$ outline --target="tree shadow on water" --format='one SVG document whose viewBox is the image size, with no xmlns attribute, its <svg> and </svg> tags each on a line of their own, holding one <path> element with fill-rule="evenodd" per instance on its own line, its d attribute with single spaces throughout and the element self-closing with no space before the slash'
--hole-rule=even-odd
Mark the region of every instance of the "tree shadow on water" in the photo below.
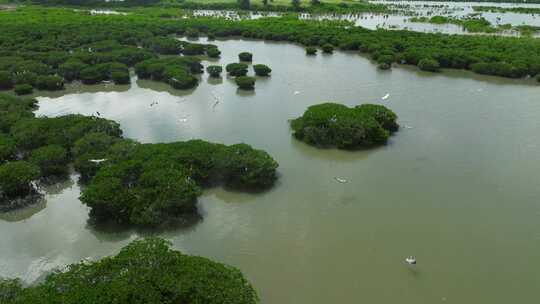
<svg viewBox="0 0 540 304">
<path fill-rule="evenodd" d="M 86 227 L 98 240 L 106 242 L 116 242 L 126 240 L 135 234 L 143 237 L 150 236 L 160 235 L 164 233 L 177 232 L 187 232 L 193 230 L 195 226 L 203 220 L 203 217 L 200 211 L 194 214 L 188 214 L 166 220 L 160 225 L 156 227 L 136 227 L 132 225 L 119 223 L 112 221 L 102 221 L 89 217 Z"/>
</svg>

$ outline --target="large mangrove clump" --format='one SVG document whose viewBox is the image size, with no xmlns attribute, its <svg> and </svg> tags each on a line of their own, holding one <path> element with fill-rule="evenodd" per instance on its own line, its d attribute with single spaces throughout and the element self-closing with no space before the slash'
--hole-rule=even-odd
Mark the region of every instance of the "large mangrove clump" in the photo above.
<svg viewBox="0 0 540 304">
<path fill-rule="evenodd" d="M 142 144 L 123 137 L 118 123 L 101 118 L 78 115 L 70 115 L 51 118 L 34 116 L 35 100 L 0 94 L 0 211 L 21 207 L 20 203 L 12 203 L 19 199 L 37 192 L 36 185 L 45 178 L 67 175 L 71 163 L 81 177 L 81 181 L 88 184 L 81 196 L 81 201 L 91 208 L 90 216 L 97 220 L 110 220 L 135 225 L 154 226 L 177 219 L 181 216 L 197 214 L 196 200 L 204 186 L 219 184 L 242 189 L 261 189 L 272 186 L 276 178 L 277 162 L 264 151 L 254 149 L 245 143 L 229 146 L 197 140 L 164 144 Z"/>
<path fill-rule="evenodd" d="M 196 213 L 196 200 L 203 186 L 221 183 L 231 187 L 240 188 L 259 189 L 271 186 L 276 178 L 277 162 L 264 151 L 256 150 L 245 144 L 240 144 L 228 146 L 197 140 L 164 144 L 139 144 L 135 142 L 123 140 L 112 146 L 108 154 L 95 155 L 107 159 L 82 193 L 81 201 L 91 208 L 91 216 L 97 220 L 113 220 L 119 222 L 147 226 L 155 226 L 168 221 L 173 221 L 184 215 Z"/>
<path fill-rule="evenodd" d="M 392 133 L 398 130 L 399 126 L 396 121 L 397 115 L 393 112 L 382 105 L 366 104 L 361 105 L 351 108 L 341 104 L 331 103 L 324 103 L 309 107 L 302 116 L 291 121 L 291 126 L 294 132 L 293 134 L 296 138 L 314 146 L 323 147 L 335 147 L 343 149 L 351 149 L 385 144 Z"/>
<path fill-rule="evenodd" d="M 231 266 L 212 261 L 202 257 L 187 255 L 170 248 L 170 243 L 158 238 L 148 238 L 134 241 L 125 247 L 115 256 L 107 257 L 95 262 L 85 262 L 69 265 L 65 271 L 54 272 L 47 276 L 44 282 L 24 288 L 19 280 L 0 280 L 0 301 L 4 304 L 41 304 L 58 303 L 69 304 L 92 303 L 151 303 L 155 304 L 160 303 L 253 304 L 258 302 L 256 291 L 239 270 Z"/>
</svg>

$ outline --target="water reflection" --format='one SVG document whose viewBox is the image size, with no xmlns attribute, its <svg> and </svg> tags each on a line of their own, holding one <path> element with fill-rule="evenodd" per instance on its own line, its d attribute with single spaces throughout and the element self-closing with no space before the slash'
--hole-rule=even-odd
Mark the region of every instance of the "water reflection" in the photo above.
<svg viewBox="0 0 540 304">
<path fill-rule="evenodd" d="M 15 222 L 22 221 L 28 219 L 41 211 L 46 207 L 47 203 L 46 199 L 39 197 L 36 202 L 22 208 L 13 210 L 6 212 L 0 212 L 0 219 L 9 222 Z"/>
</svg>

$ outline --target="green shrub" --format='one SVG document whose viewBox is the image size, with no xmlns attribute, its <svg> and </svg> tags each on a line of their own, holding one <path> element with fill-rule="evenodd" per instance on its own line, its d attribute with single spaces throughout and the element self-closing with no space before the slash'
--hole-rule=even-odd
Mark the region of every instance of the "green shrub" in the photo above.
<svg viewBox="0 0 540 304">
<path fill-rule="evenodd" d="M 61 175 L 66 174 L 68 170 L 67 166 L 69 161 L 66 149 L 61 146 L 57 145 L 48 145 L 50 146 L 45 146 L 32 151 L 29 160 L 31 163 L 39 167 L 41 172 L 42 176 Z"/>
<path fill-rule="evenodd" d="M 188 43 L 183 47 L 182 52 L 183 54 L 189 56 L 198 55 L 202 55 L 204 54 L 206 49 L 205 45 L 202 44 Z"/>
<path fill-rule="evenodd" d="M 323 52 L 329 54 L 333 53 L 334 48 L 333 45 L 329 44 L 324 44 L 322 47 Z"/>
<path fill-rule="evenodd" d="M 115 84 L 123 85 L 121 84 L 129 84 L 130 82 L 130 78 L 129 73 L 126 69 L 126 71 L 122 71 L 116 70 L 118 71 L 113 71 L 111 72 L 111 76 L 112 82 L 113 80 Z"/>
<path fill-rule="evenodd" d="M 46 117 L 21 119 L 11 126 L 11 135 L 20 149 L 28 151 L 33 150 L 46 145 L 59 145 L 68 150 L 72 147 L 77 140 L 92 132 L 101 132 L 113 136 L 120 137 L 122 133 L 119 127 L 119 123 L 101 118 L 78 115 L 67 115 L 50 118 Z"/>
<path fill-rule="evenodd" d="M 0 166 L 0 188 L 4 195 L 9 197 L 22 196 L 29 194 L 34 189 L 31 182 L 39 178 L 40 174 L 40 168 L 28 162 L 22 161 L 11 161 L 13 162 L 8 162 Z"/>
<path fill-rule="evenodd" d="M 255 64 L 257 65 L 253 65 L 253 67 L 254 71 L 257 76 L 268 76 L 272 71 L 269 67 L 263 64 Z"/>
<path fill-rule="evenodd" d="M 80 75 L 81 71 L 88 67 L 88 65 L 79 60 L 75 59 L 70 59 L 64 63 L 59 66 L 59 74 L 63 77 L 68 81 L 72 81 L 75 80 L 80 79 Z"/>
<path fill-rule="evenodd" d="M 15 158 L 17 151 L 16 145 L 14 140 L 8 135 L 3 133 L 0 133 L 0 164 L 13 159 Z"/>
<path fill-rule="evenodd" d="M 186 37 L 193 38 L 198 38 L 199 36 L 199 32 L 198 30 L 193 28 L 190 28 L 185 31 L 185 33 Z"/>
<path fill-rule="evenodd" d="M 226 66 L 226 71 L 232 76 L 244 76 L 246 75 L 248 71 L 248 67 L 246 64 L 242 63 L 231 63 Z"/>
<path fill-rule="evenodd" d="M 418 62 L 418 67 L 422 70 L 424 71 L 435 72 L 439 71 L 440 67 L 440 66 L 439 62 L 433 59 L 427 58 L 425 59 L 423 59 Z"/>
<path fill-rule="evenodd" d="M 536 77 L 536 79 L 539 83 L 540 81 L 540 75 L 539 73 Z"/>
<path fill-rule="evenodd" d="M 211 58 L 219 58 L 221 54 L 221 53 L 217 47 L 212 47 L 207 49 L 207 56 Z"/>
<path fill-rule="evenodd" d="M 7 89 L 11 89 L 13 86 L 13 79 L 11 73 L 10 73 L 6 71 L 0 71 L 0 89 L 4 90 Z"/>
<path fill-rule="evenodd" d="M 36 81 L 38 76 L 36 73 L 29 71 L 24 71 L 20 72 L 16 73 L 18 74 L 13 75 L 13 82 L 15 86 L 17 85 L 26 84 L 32 86 L 36 85 Z"/>
<path fill-rule="evenodd" d="M 294 132 L 293 134 L 296 138 L 313 145 L 322 147 L 335 146 L 339 148 L 348 149 L 384 144 L 391 133 L 397 131 L 399 127 L 396 122 L 397 116 L 391 111 L 383 106 L 366 104 L 352 108 L 340 104 L 330 103 L 324 103 L 318 105 L 310 106 L 301 117 L 291 121 L 291 126 Z"/>
<path fill-rule="evenodd" d="M 313 47 L 308 47 L 304 50 L 306 50 L 306 54 L 309 55 L 316 55 L 317 51 L 317 48 Z"/>
<path fill-rule="evenodd" d="M 43 282 L 23 289 L 18 281 L 0 282 L 2 288 L 5 292 L 6 304 L 22 304 L 33 303 L 37 304 L 56 303 L 70 304 L 91 303 L 116 303 L 120 304 L 137 303 L 194 303 L 217 304 L 231 303 L 240 304 L 254 304 L 259 301 L 255 290 L 238 269 L 201 257 L 186 255 L 171 248 L 170 242 L 157 238 L 146 238 L 131 242 L 116 255 L 93 262 L 82 262 L 70 265 L 63 271 L 52 272 Z"/>
<path fill-rule="evenodd" d="M 135 66 L 135 71 L 139 78 L 165 82 L 177 89 L 190 89 L 198 85 L 198 79 L 190 74 L 202 73 L 203 66 L 200 64 L 200 60 L 194 57 L 174 57 L 172 58 L 165 58 L 145 60 L 139 63 Z"/>
<path fill-rule="evenodd" d="M 242 61 L 247 62 L 251 62 L 252 60 L 252 53 L 247 52 L 243 52 L 238 55 L 239 56 L 239 60 Z"/>
<path fill-rule="evenodd" d="M 0 277 L 0 303 L 6 303 L 4 304 L 13 303 L 10 301 L 14 301 L 17 297 L 19 297 L 23 289 L 21 281 L 18 279 L 1 279 Z"/>
<path fill-rule="evenodd" d="M 208 73 L 211 77 L 215 77 L 216 78 L 220 77 L 223 69 L 221 66 L 213 65 L 209 66 L 206 69 Z"/>
<path fill-rule="evenodd" d="M 240 89 L 247 90 L 253 90 L 254 88 L 256 79 L 254 77 L 246 76 L 240 76 L 235 79 L 236 83 Z"/>
<path fill-rule="evenodd" d="M 38 76 L 36 80 L 36 87 L 41 90 L 52 90 L 50 91 L 58 90 L 62 90 L 64 87 L 64 81 L 62 77 L 53 75 L 44 75 L 42 76 Z"/>
<path fill-rule="evenodd" d="M 20 84 L 15 86 L 14 91 L 17 95 L 24 95 L 31 94 L 33 91 L 33 87 L 29 84 Z"/>
</svg>

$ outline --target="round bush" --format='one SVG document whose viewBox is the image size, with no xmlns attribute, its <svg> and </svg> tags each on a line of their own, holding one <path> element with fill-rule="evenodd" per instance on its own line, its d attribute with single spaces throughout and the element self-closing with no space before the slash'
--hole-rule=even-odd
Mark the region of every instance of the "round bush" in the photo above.
<svg viewBox="0 0 540 304">
<path fill-rule="evenodd" d="M 221 75 L 223 69 L 221 66 L 215 65 L 210 65 L 212 66 L 208 66 L 206 69 L 208 73 L 211 77 L 219 78 Z"/>
<path fill-rule="evenodd" d="M 31 183 L 32 182 L 40 177 L 40 171 L 38 166 L 25 161 L 11 161 L 0 166 L 0 188 L 5 195 L 10 197 L 27 195 L 34 189 Z"/>
<path fill-rule="evenodd" d="M 309 55 L 316 55 L 317 51 L 317 48 L 313 47 L 308 47 L 304 50 L 306 50 L 306 54 Z"/>
<path fill-rule="evenodd" d="M 333 53 L 334 48 L 333 45 L 329 44 L 324 44 L 322 47 L 323 52 L 329 54 Z"/>
<path fill-rule="evenodd" d="M 243 52 L 238 55 L 239 56 L 239 60 L 242 61 L 247 62 L 251 62 L 252 60 L 252 53 L 247 52 Z"/>
<path fill-rule="evenodd" d="M 69 304 L 92 303 L 112 303 L 125 304 L 146 303 L 150 304 L 165 303 L 194 303 L 217 304 L 231 303 L 240 304 L 254 304 L 258 302 L 256 291 L 239 270 L 231 266 L 212 261 L 206 258 L 187 255 L 172 249 L 170 242 L 157 238 L 146 238 L 131 242 L 116 255 L 93 262 L 83 262 L 70 265 L 63 271 L 52 272 L 44 282 L 24 288 L 16 281 L 9 281 L 0 285 L 5 293 L 0 295 L 8 299 L 6 304 L 41 303 L 58 303 Z"/>
<path fill-rule="evenodd" d="M 248 67 L 246 64 L 242 63 L 231 63 L 226 66 L 226 71 L 232 76 L 244 76 L 246 75 L 248 71 Z"/>
<path fill-rule="evenodd" d="M 17 95 L 24 95 L 31 94 L 33 91 L 33 87 L 29 84 L 21 84 L 15 86 L 14 91 Z"/>
<path fill-rule="evenodd" d="M 397 117 L 391 110 L 379 105 L 372 105 L 368 104 L 350 108 L 344 105 L 332 103 L 324 103 L 309 107 L 302 116 L 291 121 L 291 126 L 294 132 L 293 134 L 296 138 L 313 145 L 322 147 L 333 146 L 345 149 L 349 149 L 384 144 L 391 133 L 397 131 L 399 127 L 396 121 Z"/>
<path fill-rule="evenodd" d="M 221 54 L 221 53 L 217 47 L 212 47 L 207 49 L 207 56 L 211 58 L 219 58 Z"/>
<path fill-rule="evenodd" d="M 247 90 L 253 90 L 254 88 L 256 79 L 254 77 L 246 76 L 240 76 L 235 79 L 236 83 L 240 89 Z"/>
<path fill-rule="evenodd" d="M 50 146 L 45 146 L 32 151 L 30 156 L 29 161 L 40 168 L 42 176 L 61 175 L 66 173 L 68 169 L 67 166 L 69 160 L 68 158 L 66 149 L 58 145 L 48 145 Z"/>
<path fill-rule="evenodd" d="M 440 66 L 439 62 L 433 59 L 427 58 L 428 59 L 423 59 L 418 62 L 418 67 L 422 70 L 424 71 L 435 72 L 439 71 L 440 67 Z"/>
<path fill-rule="evenodd" d="M 268 76 L 271 72 L 272 70 L 267 66 L 263 64 L 255 64 L 257 65 L 253 65 L 253 67 L 254 71 L 257 76 Z"/>
</svg>

